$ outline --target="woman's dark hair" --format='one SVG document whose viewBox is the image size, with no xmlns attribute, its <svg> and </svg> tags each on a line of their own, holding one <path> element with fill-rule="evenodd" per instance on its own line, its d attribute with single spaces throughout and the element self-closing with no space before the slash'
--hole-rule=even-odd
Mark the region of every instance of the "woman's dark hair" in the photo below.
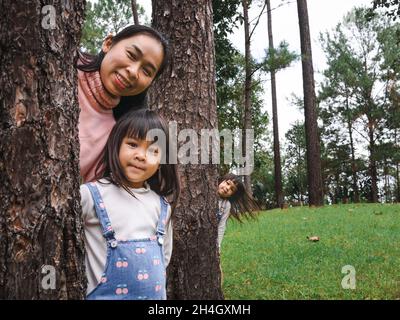
<svg viewBox="0 0 400 320">
<path fill-rule="evenodd" d="M 142 140 L 145 140 L 149 131 L 153 129 L 161 130 L 164 134 L 163 140 L 155 136 L 153 142 L 160 141 L 161 143 L 165 141 L 165 146 L 160 145 L 162 159 L 165 159 L 165 163 L 162 161 L 156 173 L 151 177 L 147 181 L 151 189 L 161 196 L 167 197 L 171 205 L 173 211 L 176 207 L 180 192 L 180 183 L 177 168 L 177 164 L 168 164 L 169 159 L 176 159 L 175 155 L 170 155 L 170 152 L 174 152 L 174 148 L 169 148 L 169 131 L 165 120 L 154 111 L 146 109 L 137 110 L 129 112 L 119 119 L 112 130 L 102 154 L 102 161 L 96 166 L 96 175 L 95 180 L 104 179 L 126 190 L 129 194 L 134 195 L 129 188 L 129 181 L 122 169 L 119 159 L 119 153 L 122 142 L 125 137 L 130 137 Z"/>
<path fill-rule="evenodd" d="M 163 60 L 155 77 L 156 78 L 161 74 L 169 63 L 170 55 L 169 43 L 165 37 L 158 31 L 150 27 L 142 25 L 129 25 L 115 35 L 112 39 L 112 45 L 113 45 L 122 40 L 138 34 L 147 34 L 160 42 L 163 48 L 164 55 Z M 118 105 L 113 110 L 114 118 L 117 120 L 127 112 L 136 110 L 142 108 L 147 108 L 147 89 L 140 94 L 133 96 L 122 96 Z M 99 71 L 103 60 L 106 54 L 101 49 L 98 54 L 94 55 L 80 51 L 78 51 L 80 64 L 76 63 L 76 68 L 85 72 L 90 72 Z"/>
<path fill-rule="evenodd" d="M 218 185 L 224 181 L 228 181 L 229 180 L 233 182 L 237 190 L 227 199 L 231 204 L 231 214 L 234 218 L 240 222 L 242 222 L 242 217 L 249 218 L 256 218 L 258 213 L 259 207 L 255 200 L 253 198 L 247 191 L 242 181 L 241 177 L 231 173 L 228 173 L 218 179 Z"/>
</svg>

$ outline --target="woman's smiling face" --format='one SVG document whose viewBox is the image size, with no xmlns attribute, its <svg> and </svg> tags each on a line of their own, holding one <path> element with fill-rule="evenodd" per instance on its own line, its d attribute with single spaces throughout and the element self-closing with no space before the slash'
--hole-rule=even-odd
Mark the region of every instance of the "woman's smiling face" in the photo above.
<svg viewBox="0 0 400 320">
<path fill-rule="evenodd" d="M 122 40 L 112 45 L 112 36 L 107 37 L 103 44 L 102 49 L 106 54 L 101 64 L 100 73 L 102 82 L 108 92 L 115 96 L 131 96 L 139 94 L 148 88 L 157 74 L 164 58 L 164 53 L 162 44 L 155 38 L 145 33 L 141 33 Z"/>
</svg>

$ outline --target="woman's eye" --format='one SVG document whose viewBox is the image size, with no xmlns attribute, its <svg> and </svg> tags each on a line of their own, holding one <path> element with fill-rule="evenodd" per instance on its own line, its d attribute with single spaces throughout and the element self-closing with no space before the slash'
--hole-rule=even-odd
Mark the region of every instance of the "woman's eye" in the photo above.
<svg viewBox="0 0 400 320">
<path fill-rule="evenodd" d="M 133 60 L 136 60 L 136 56 L 131 52 L 129 51 L 127 52 L 129 57 Z"/>
<path fill-rule="evenodd" d="M 151 71 L 147 70 L 149 69 L 143 68 L 143 71 L 146 76 L 151 77 Z"/>
</svg>

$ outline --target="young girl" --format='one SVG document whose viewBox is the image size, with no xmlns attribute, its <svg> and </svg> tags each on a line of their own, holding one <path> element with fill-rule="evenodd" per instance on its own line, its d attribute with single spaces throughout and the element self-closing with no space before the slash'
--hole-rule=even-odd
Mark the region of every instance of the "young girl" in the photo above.
<svg viewBox="0 0 400 320">
<path fill-rule="evenodd" d="M 219 180 L 218 192 L 219 200 L 219 210 L 217 215 L 218 223 L 218 247 L 220 248 L 225 231 L 228 218 L 232 216 L 240 222 L 242 221 L 242 217 L 249 218 L 256 218 L 256 211 L 260 209 L 252 197 L 246 190 L 242 181 L 241 181 L 240 177 L 230 173 L 228 173 Z"/>
<path fill-rule="evenodd" d="M 172 212 L 176 205 L 180 190 L 179 180 L 176 165 L 159 163 L 164 151 L 168 160 L 168 130 L 165 122 L 153 111 L 142 109 L 122 116 L 112 130 L 103 153 L 102 164 L 96 169 L 96 181 L 81 185 L 81 195 L 85 232 L 86 256 L 86 269 L 88 281 L 87 299 L 166 299 L 166 275 L 165 271 L 170 259 L 172 248 L 171 208 L 164 197 L 169 197 L 172 204 Z M 155 141 L 146 141 L 146 136 L 150 129 L 160 129 L 166 134 L 166 151 Z"/>
<path fill-rule="evenodd" d="M 81 176 L 85 182 L 94 180 L 95 170 L 100 160 L 100 155 L 106 143 L 109 133 L 115 124 L 115 120 L 128 111 L 145 107 L 147 90 L 157 76 L 163 71 L 167 64 L 169 55 L 168 43 L 162 35 L 152 28 L 138 25 L 132 25 L 127 27 L 114 36 L 109 35 L 103 43 L 100 53 L 95 56 L 80 52 L 77 65 L 78 73 L 78 94 L 80 110 L 79 123 L 80 155 L 80 164 Z"/>
</svg>

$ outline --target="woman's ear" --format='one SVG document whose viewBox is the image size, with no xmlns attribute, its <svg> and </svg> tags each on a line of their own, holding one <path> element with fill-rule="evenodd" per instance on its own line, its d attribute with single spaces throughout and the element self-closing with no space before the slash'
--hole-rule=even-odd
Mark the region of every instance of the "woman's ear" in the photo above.
<svg viewBox="0 0 400 320">
<path fill-rule="evenodd" d="M 105 39 L 103 42 L 102 46 L 102 50 L 105 54 L 106 53 L 110 50 L 112 45 L 113 35 L 111 34 L 109 34 Z"/>
</svg>

